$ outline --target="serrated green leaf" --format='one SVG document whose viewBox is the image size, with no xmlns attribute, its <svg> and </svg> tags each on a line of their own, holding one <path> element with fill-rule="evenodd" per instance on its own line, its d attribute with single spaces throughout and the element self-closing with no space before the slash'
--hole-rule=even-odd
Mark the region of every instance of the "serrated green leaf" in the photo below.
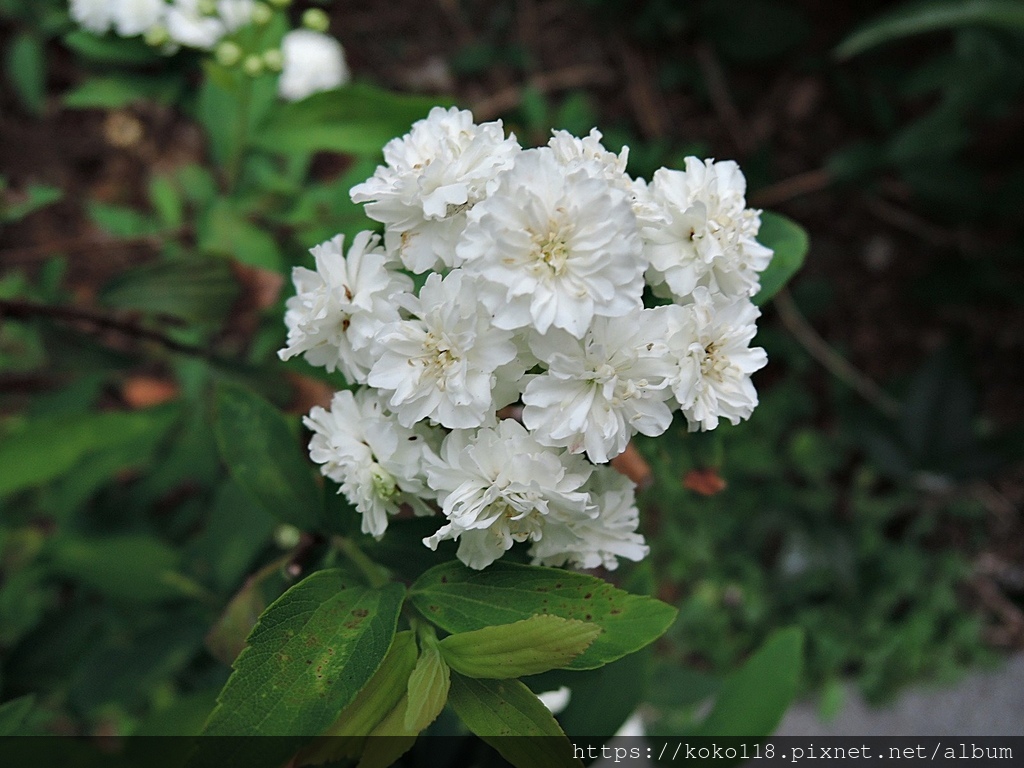
<svg viewBox="0 0 1024 768">
<path fill-rule="evenodd" d="M 388 654 L 375 674 L 337 719 L 324 733 L 322 737 L 301 751 L 298 761 L 300 765 L 315 764 L 357 757 L 361 754 L 368 735 L 388 717 L 406 694 L 406 688 L 416 662 L 416 646 L 414 634 L 410 631 L 403 631 L 396 635 Z"/>
<path fill-rule="evenodd" d="M 450 685 L 450 670 L 435 641 L 424 643 L 414 669 L 408 680 L 407 692 L 408 696 L 404 725 L 405 729 L 413 733 L 421 732 L 434 721 L 443 709 L 447 701 Z"/>
<path fill-rule="evenodd" d="M 730 736 L 764 736 L 773 733 L 796 694 L 803 663 L 803 633 L 798 627 L 776 631 L 742 667 L 725 679 L 712 711 L 692 735 L 721 737 Z"/>
<path fill-rule="evenodd" d="M 363 586 L 357 578 L 338 568 L 314 573 L 287 591 L 265 611 L 248 639 L 248 644 L 236 661 L 232 673 L 202 734 L 212 736 L 279 736 L 273 740 L 247 739 L 211 740 L 202 744 L 189 762 L 190 768 L 236 764 L 254 768 L 277 768 L 309 740 L 325 731 L 376 673 L 392 644 L 404 595 L 403 585 L 391 583 L 378 590 Z"/>
<path fill-rule="evenodd" d="M 232 477 L 255 501 L 280 520 L 304 530 L 314 530 L 320 523 L 323 505 L 320 488 L 316 483 L 283 416 L 269 403 L 247 388 L 231 384 L 219 384 L 215 396 L 214 432 L 221 456 Z"/>
<path fill-rule="evenodd" d="M 573 756 L 573 748 L 554 718 L 537 696 L 518 680 L 479 680 L 453 674 L 450 696 L 450 704 L 469 730 L 489 743 L 509 762 L 517 768 L 541 768 L 582 765 Z"/>
<path fill-rule="evenodd" d="M 627 593 L 596 577 L 556 569 L 497 562 L 482 571 L 471 570 L 457 561 L 434 567 L 422 575 L 410 589 L 410 596 L 418 611 L 436 625 L 453 634 L 514 622 L 540 614 L 547 614 L 594 623 L 604 631 L 586 650 L 566 665 L 571 669 L 595 668 L 642 648 L 664 633 L 676 617 L 677 609 L 653 598 Z"/>
<path fill-rule="evenodd" d="M 805 230 L 791 219 L 776 213 L 766 211 L 761 213 L 761 226 L 757 240 L 774 251 L 770 264 L 760 277 L 761 289 L 753 298 L 754 303 L 760 306 L 768 302 L 796 273 L 802 267 L 809 248 L 809 239 Z"/>
<path fill-rule="evenodd" d="M 426 116 L 430 109 L 440 103 L 436 98 L 395 94 L 366 84 L 354 84 L 344 88 L 316 94 L 306 99 L 286 105 L 274 111 L 253 138 L 254 145 L 269 152 L 282 153 L 307 153 L 317 151 L 330 151 L 357 154 L 378 154 L 386 142 L 407 132 L 413 122 Z"/>
<path fill-rule="evenodd" d="M 35 694 L 28 694 L 0 705 L 0 737 L 17 735 L 19 730 L 31 711 L 35 701 Z"/>
<path fill-rule="evenodd" d="M 417 737 L 417 733 L 407 728 L 405 724 L 408 710 L 408 697 L 404 694 L 395 707 L 370 734 L 370 738 L 365 743 L 365 747 L 357 768 L 388 768 L 412 747 Z"/>
<path fill-rule="evenodd" d="M 1024 6 L 1017 0 L 933 0 L 929 2 L 907 3 L 866 23 L 858 28 L 839 44 L 835 52 L 839 59 L 847 59 L 879 45 L 906 37 L 939 30 L 967 26 L 983 26 L 1014 31 L 1024 30 Z"/>
<path fill-rule="evenodd" d="M 476 678 L 505 679 L 537 674 L 553 669 L 563 668 L 587 649 L 603 631 L 597 624 L 576 620 L 572 620 L 549 614 L 535 616 L 509 624 L 492 626 L 451 635 L 441 640 L 439 645 L 445 660 L 453 670 L 465 676 Z"/>
<path fill-rule="evenodd" d="M 212 656 L 227 665 L 231 664 L 244 648 L 248 637 L 256 623 L 268 604 L 279 597 L 287 584 L 283 570 L 291 556 L 286 555 L 263 567 L 249 577 L 238 592 L 233 596 L 206 636 L 205 645 Z"/>
<path fill-rule="evenodd" d="M 7 78 L 13 86 L 23 104 L 34 114 L 41 113 L 45 98 L 46 63 L 42 40 L 30 33 L 20 33 L 9 45 L 6 58 Z"/>
</svg>

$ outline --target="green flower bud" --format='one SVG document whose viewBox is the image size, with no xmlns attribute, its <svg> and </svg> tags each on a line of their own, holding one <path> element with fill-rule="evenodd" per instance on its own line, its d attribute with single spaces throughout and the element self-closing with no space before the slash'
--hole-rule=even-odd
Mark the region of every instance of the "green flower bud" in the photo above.
<svg viewBox="0 0 1024 768">
<path fill-rule="evenodd" d="M 199 0 L 197 7 L 201 15 L 211 16 L 216 15 L 217 9 L 216 0 Z"/>
<path fill-rule="evenodd" d="M 233 67 L 241 61 L 243 54 L 242 48 L 236 43 L 232 41 L 223 41 L 217 47 L 215 53 L 215 57 L 218 63 L 225 67 Z"/>
<path fill-rule="evenodd" d="M 274 532 L 273 537 L 277 545 L 282 549 L 291 549 L 295 547 L 301 539 L 302 532 L 297 528 L 293 526 L 285 524 L 277 527 Z"/>
<path fill-rule="evenodd" d="M 144 34 L 144 41 L 149 45 L 153 47 L 162 47 L 169 42 L 169 35 L 165 27 L 160 25 L 156 25 L 146 30 Z"/>
<path fill-rule="evenodd" d="M 246 57 L 243 63 L 243 71 L 251 77 L 256 77 L 263 73 L 264 69 L 263 59 L 258 55 L 253 54 Z"/>
<path fill-rule="evenodd" d="M 274 12 L 272 8 L 265 3 L 259 2 L 253 6 L 252 15 L 252 19 L 253 23 L 259 26 L 265 26 L 273 17 Z"/>
<path fill-rule="evenodd" d="M 280 72 L 283 67 L 283 56 L 280 49 L 268 49 L 263 54 L 263 59 L 265 67 L 270 71 L 275 72 Z"/>
<path fill-rule="evenodd" d="M 375 463 L 371 471 L 373 488 L 376 494 L 383 499 L 388 500 L 392 498 L 398 491 L 396 483 L 393 477 L 385 470 Z"/>
<path fill-rule="evenodd" d="M 302 16 L 302 24 L 307 28 L 314 31 L 323 33 L 327 31 L 329 27 L 329 17 L 322 9 L 316 8 L 310 8 L 305 11 Z"/>
</svg>

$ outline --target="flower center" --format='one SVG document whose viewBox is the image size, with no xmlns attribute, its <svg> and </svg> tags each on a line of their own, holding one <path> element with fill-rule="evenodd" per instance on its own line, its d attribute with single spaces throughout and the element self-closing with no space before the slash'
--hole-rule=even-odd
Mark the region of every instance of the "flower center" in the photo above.
<svg viewBox="0 0 1024 768">
<path fill-rule="evenodd" d="M 444 392 L 445 386 L 445 381 L 449 368 L 457 363 L 459 359 L 457 351 L 445 335 L 429 332 L 424 343 L 425 351 L 423 356 L 425 372 L 431 377 L 437 380 L 439 388 Z"/>
<path fill-rule="evenodd" d="M 560 276 L 565 273 L 569 252 L 566 237 L 560 225 L 555 222 L 551 221 L 546 232 L 532 233 L 532 241 L 534 245 L 534 257 L 536 261 L 536 266 L 541 268 L 551 276 Z"/>
<path fill-rule="evenodd" d="M 397 492 L 397 486 L 395 481 L 391 474 L 384 470 L 380 465 L 375 463 L 371 470 L 372 484 L 374 492 L 377 496 L 385 500 L 390 500 Z"/>
<path fill-rule="evenodd" d="M 720 382 L 729 364 L 727 358 L 720 355 L 716 342 L 710 341 L 704 347 L 700 364 L 702 376 L 710 378 Z"/>
</svg>

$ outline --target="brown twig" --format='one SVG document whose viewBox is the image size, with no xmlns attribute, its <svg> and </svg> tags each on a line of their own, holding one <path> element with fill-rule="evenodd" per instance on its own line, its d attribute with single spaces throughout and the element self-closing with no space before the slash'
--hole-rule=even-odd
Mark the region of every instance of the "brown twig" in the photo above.
<svg viewBox="0 0 1024 768">
<path fill-rule="evenodd" d="M 576 65 L 536 75 L 528 80 L 529 86 L 543 93 L 547 93 L 589 85 L 606 85 L 615 82 L 614 74 L 605 67 L 593 65 Z M 492 120 L 519 105 L 523 97 L 523 86 L 511 86 L 479 101 L 472 106 L 472 111 L 476 120 L 481 121 Z"/>
<path fill-rule="evenodd" d="M 180 342 L 159 331 L 144 326 L 132 320 L 114 317 L 85 308 L 52 305 L 20 300 L 0 300 L 0 319 L 28 320 L 36 318 L 43 318 L 69 324 L 83 324 L 98 330 L 111 331 L 131 338 L 155 343 L 171 351 L 194 356 L 209 358 L 213 357 L 212 353 L 205 348 Z"/>
<path fill-rule="evenodd" d="M 633 114 L 641 133 L 645 139 L 652 140 L 661 138 L 667 134 L 669 122 L 661 96 L 652 85 L 652 77 L 645 59 L 632 47 L 621 38 L 615 40 L 615 46 L 622 63 L 627 82 L 626 92 Z"/>
<path fill-rule="evenodd" d="M 801 173 L 776 182 L 751 194 L 749 201 L 753 207 L 771 207 L 788 201 L 799 196 L 820 191 L 830 186 L 833 180 L 830 173 L 826 169 L 822 168 Z"/>
<path fill-rule="evenodd" d="M 868 210 L 878 218 L 891 225 L 923 240 L 933 246 L 940 247 L 965 249 L 971 242 L 960 233 L 946 229 L 925 219 L 886 200 L 876 197 L 868 197 L 866 203 Z"/>
<path fill-rule="evenodd" d="M 888 394 L 875 382 L 855 367 L 825 341 L 801 314 L 787 289 L 783 289 L 774 297 L 774 305 L 783 324 L 808 353 L 832 374 L 852 388 L 887 417 L 896 419 L 900 410 L 900 403 Z"/>
<path fill-rule="evenodd" d="M 740 153 L 747 154 L 752 150 L 752 142 L 746 126 L 732 97 L 725 74 L 712 48 L 704 43 L 696 46 L 695 55 L 707 88 L 712 105 Z"/>
</svg>

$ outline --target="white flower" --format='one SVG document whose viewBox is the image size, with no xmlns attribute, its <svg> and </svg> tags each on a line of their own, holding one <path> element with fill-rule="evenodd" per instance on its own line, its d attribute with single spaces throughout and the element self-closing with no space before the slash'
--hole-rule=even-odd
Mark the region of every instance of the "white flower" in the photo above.
<svg viewBox="0 0 1024 768">
<path fill-rule="evenodd" d="M 611 570 L 617 569 L 619 557 L 638 562 L 649 554 L 649 548 L 645 543 L 643 536 L 636 532 L 639 524 L 639 513 L 635 501 L 635 483 L 610 467 L 600 466 L 595 468 L 585 489 L 590 493 L 591 503 L 598 511 L 597 517 L 583 517 L 552 525 L 564 525 L 577 540 L 568 546 L 558 547 L 556 537 L 547 535 L 530 549 L 535 564 L 558 566 L 569 564 L 577 568 L 586 569 L 601 567 Z"/>
<path fill-rule="evenodd" d="M 453 266 L 455 245 L 465 226 L 466 212 L 487 196 L 489 186 L 497 174 L 510 165 L 519 148 L 514 136 L 506 138 L 500 121 L 475 125 L 470 111 L 434 107 L 425 119 L 416 122 L 409 133 L 388 143 L 384 148 L 385 166 L 379 166 L 373 177 L 351 189 L 351 197 L 355 203 L 366 203 L 365 211 L 369 217 L 386 225 L 385 243 L 389 251 L 398 253 L 406 267 L 419 274 L 439 265 Z"/>
<path fill-rule="evenodd" d="M 523 392 L 523 421 L 543 445 L 567 447 L 572 454 L 584 451 L 594 463 L 603 463 L 624 451 L 631 436 L 637 432 L 652 436 L 663 433 L 671 423 L 671 410 L 665 402 L 671 395 L 667 385 L 675 370 L 669 359 L 665 343 L 663 313 L 657 310 L 636 310 L 622 319 L 597 318 L 581 341 L 557 331 L 531 339 L 531 350 L 549 367 L 546 372 L 531 379 Z"/>
<path fill-rule="evenodd" d="M 99 34 L 103 34 L 109 30 L 113 17 L 111 0 L 70 0 L 70 14 L 73 20 L 89 31 Z"/>
<path fill-rule="evenodd" d="M 581 459 L 561 452 L 557 453 L 541 445 L 517 421 L 506 419 L 491 427 L 485 427 L 474 433 L 464 429 L 452 432 L 445 440 L 439 457 L 428 457 L 426 464 L 428 483 L 438 494 L 438 502 L 449 523 L 423 542 L 435 550 L 440 540 L 460 539 L 457 557 L 471 568 L 482 569 L 498 558 L 517 541 L 540 541 L 545 535 L 547 521 L 591 517 L 597 512 L 589 507 L 589 495 L 581 489 L 593 469 Z"/>
<path fill-rule="evenodd" d="M 296 101 L 318 92 L 334 89 L 348 82 L 350 77 L 342 46 L 334 37 L 307 29 L 297 29 L 286 34 L 282 41 L 283 68 L 278 85 L 279 94 L 286 100 Z"/>
<path fill-rule="evenodd" d="M 378 538 L 386 531 L 388 515 L 396 515 L 402 503 L 409 503 L 420 513 L 431 513 L 422 500 L 425 489 L 422 472 L 424 457 L 429 450 L 424 434 L 401 427 L 390 414 L 386 414 L 378 398 L 369 391 L 361 390 L 354 394 L 346 390 L 335 394 L 329 411 L 317 405 L 303 421 L 314 434 L 309 445 L 311 459 L 321 465 L 321 473 L 342 485 L 340 490 L 362 515 L 362 531 Z"/>
<path fill-rule="evenodd" d="M 625 194 L 601 179 L 592 177 L 585 169 L 569 170 L 559 163 L 550 148 L 522 151 L 512 168 L 502 174 L 492 195 L 469 211 L 469 223 L 456 251 L 466 270 L 482 278 L 481 294 L 498 327 L 512 329 L 532 326 L 542 334 L 552 327 L 563 329 L 581 339 L 595 316 L 620 317 L 641 306 L 644 264 L 635 216 Z"/>
<path fill-rule="evenodd" d="M 224 25 L 227 33 L 233 32 L 251 22 L 255 5 L 255 0 L 217 0 L 217 13 Z"/>
<path fill-rule="evenodd" d="M 756 320 L 760 313 L 756 306 L 746 298 L 730 298 L 721 294 L 713 295 L 703 286 L 693 291 L 693 304 L 678 308 L 678 325 L 668 336 L 669 347 L 679 362 L 679 370 L 672 384 L 674 395 L 688 421 L 690 431 L 715 429 L 721 417 L 735 424 L 749 417 L 757 405 L 758 397 L 749 375 L 767 364 L 767 356 L 763 348 L 750 348 L 749 345 L 756 333 Z"/>
<path fill-rule="evenodd" d="M 382 324 L 400 319 L 395 297 L 413 288 L 410 277 L 386 268 L 387 257 L 379 244 L 379 235 L 364 230 L 354 238 L 347 256 L 343 256 L 343 235 L 338 236 L 312 249 L 317 271 L 295 267 L 292 276 L 297 292 L 287 303 L 285 321 L 289 331 L 286 347 L 278 353 L 284 361 L 301 352 L 312 365 L 326 367 L 329 372 L 339 368 L 350 381 L 363 383 L 374 360 L 373 339 Z"/>
<path fill-rule="evenodd" d="M 142 34 L 162 21 L 167 8 L 165 0 L 113 0 L 111 7 L 112 24 L 117 34 L 123 37 L 130 37 Z"/>
<path fill-rule="evenodd" d="M 759 273 L 767 267 L 773 252 L 756 241 L 756 236 L 760 226 L 760 211 L 745 208 L 745 178 L 734 161 L 717 162 L 687 157 L 685 171 L 658 169 L 648 190 L 650 198 L 664 214 L 664 224 L 644 227 L 642 232 L 650 268 L 647 279 L 652 286 L 664 288 L 678 301 L 685 303 L 698 285 L 732 296 L 753 296 L 759 288 Z"/>
<path fill-rule="evenodd" d="M 227 33 L 224 23 L 218 18 L 204 14 L 201 5 L 201 0 L 175 0 L 167 11 L 166 21 L 168 34 L 173 43 L 189 47 L 207 50 L 212 48 Z"/>
<path fill-rule="evenodd" d="M 517 351 L 511 333 L 492 327 L 489 314 L 480 306 L 473 281 L 457 269 L 443 279 L 436 273 L 429 276 L 417 299 L 409 296 L 403 306 L 415 316 L 411 319 L 392 322 L 382 327 L 377 336 L 381 349 L 368 377 L 368 383 L 390 397 L 389 405 L 404 426 L 429 418 L 450 429 L 477 427 L 493 414 L 495 406 L 492 392 L 496 383 L 496 369 L 515 360 Z"/>
<path fill-rule="evenodd" d="M 548 144 L 557 160 L 568 168 L 586 168 L 591 174 L 627 189 L 631 181 L 626 173 L 628 157 L 628 147 L 624 147 L 618 155 L 606 149 L 601 142 L 602 135 L 595 127 L 585 138 L 578 138 L 563 130 L 554 130 Z"/>
</svg>

